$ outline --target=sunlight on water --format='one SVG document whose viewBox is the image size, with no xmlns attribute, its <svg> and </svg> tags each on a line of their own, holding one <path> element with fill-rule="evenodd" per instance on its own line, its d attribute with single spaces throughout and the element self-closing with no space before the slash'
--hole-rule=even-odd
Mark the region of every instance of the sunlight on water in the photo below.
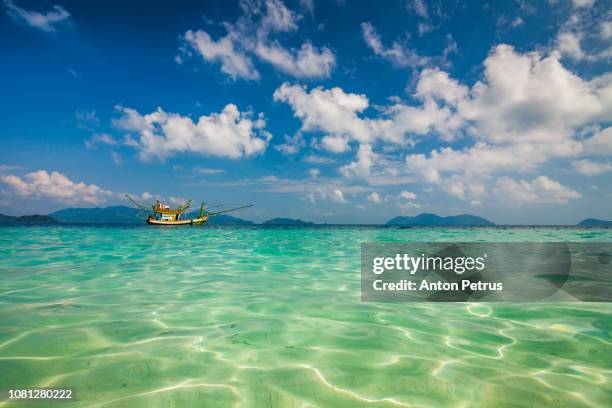
<svg viewBox="0 0 612 408">
<path fill-rule="evenodd" d="M 360 241 L 612 241 L 612 230 L 554 229 L 396 229 L 348 227 L 275 229 L 241 228 L 25 227 L 0 229 L 0 390 L 12 387 L 74 387 L 78 400 L 64 405 L 72 407 L 264 406 L 277 407 L 337 406 L 342 407 L 505 407 L 509 406 L 604 407 L 612 401 L 612 305 L 592 303 L 532 304 L 492 304 L 360 303 Z M 26 407 L 43 405 L 21 402 L 2 406 Z"/>
</svg>

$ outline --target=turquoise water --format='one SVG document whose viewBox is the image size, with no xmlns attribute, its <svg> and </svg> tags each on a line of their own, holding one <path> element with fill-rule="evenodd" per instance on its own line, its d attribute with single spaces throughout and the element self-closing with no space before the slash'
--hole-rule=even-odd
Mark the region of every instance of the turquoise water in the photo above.
<svg viewBox="0 0 612 408">
<path fill-rule="evenodd" d="M 548 228 L 502 229 L 394 229 L 347 227 L 275 229 L 239 228 L 60 227 L 0 228 L 0 389 L 19 387 L 73 387 L 79 401 L 70 403 L 5 403 L 0 406 L 139 407 L 405 407 L 605 407 L 612 401 L 612 305 L 600 303 L 453 304 L 360 302 L 360 241 L 612 241 L 612 230 Z"/>
</svg>

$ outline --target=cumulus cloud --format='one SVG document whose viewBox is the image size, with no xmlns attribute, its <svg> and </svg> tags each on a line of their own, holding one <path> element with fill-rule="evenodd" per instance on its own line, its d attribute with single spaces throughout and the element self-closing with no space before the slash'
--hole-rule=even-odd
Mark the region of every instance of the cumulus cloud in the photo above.
<svg viewBox="0 0 612 408">
<path fill-rule="evenodd" d="M 580 173 L 587 176 L 593 176 L 612 171 L 612 163 L 608 162 L 598 162 L 587 159 L 583 159 L 572 162 L 573 167 Z"/>
<path fill-rule="evenodd" d="M 309 93 L 305 86 L 293 85 L 284 82 L 275 92 L 273 96 L 275 101 L 286 102 L 292 107 L 295 116 L 302 119 L 302 131 L 321 131 L 340 136 L 349 136 L 360 141 L 367 141 L 372 137 L 373 131 L 369 122 L 358 117 L 358 113 L 366 109 L 369 105 L 368 98 L 364 95 L 347 93 L 338 87 L 326 90 L 321 87 L 314 88 Z"/>
<path fill-rule="evenodd" d="M 494 192 L 502 199 L 520 203 L 547 203 L 560 204 L 565 203 L 569 200 L 579 198 L 582 194 L 565 186 L 556 181 L 552 180 L 545 176 L 540 176 L 530 181 L 522 180 L 516 181 L 508 177 L 503 177 L 498 180 L 495 187 Z"/>
<path fill-rule="evenodd" d="M 494 173 L 521 173 L 535 171 L 554 159 L 574 161 L 582 157 L 612 155 L 612 128 L 600 128 L 612 115 L 612 75 L 605 74 L 586 80 L 564 67 L 557 52 L 544 55 L 538 52 L 519 53 L 509 45 L 500 45 L 493 48 L 484 62 L 484 78 L 468 87 L 438 68 L 427 68 L 420 72 L 413 96 L 413 104 L 395 98 L 388 106 L 377 106 L 372 115 L 368 98 L 365 94 L 349 93 L 338 87 L 327 89 L 319 87 L 308 90 L 305 86 L 282 84 L 274 94 L 274 100 L 288 104 L 302 124 L 301 132 L 319 132 L 323 134 L 323 147 L 331 151 L 344 151 L 358 144 L 355 160 L 341 167 L 340 172 L 344 177 L 361 179 L 372 185 L 419 180 L 434 184 L 450 194 L 460 198 L 480 202 Z M 425 153 L 404 155 L 404 168 L 388 152 L 401 152 L 418 143 L 426 136 L 450 144 Z M 530 186 L 553 190 L 556 185 L 538 177 L 532 182 L 514 182 L 526 192 Z M 504 179 L 497 188 L 515 186 Z M 568 192 L 567 200 L 576 196 Z M 561 198 L 565 190 L 559 189 Z"/>
<path fill-rule="evenodd" d="M 195 31 L 188 30 L 183 37 L 187 44 L 193 48 L 202 58 L 211 63 L 219 62 L 221 65 L 221 71 L 228 75 L 233 79 L 241 78 L 245 79 L 256 80 L 260 78 L 260 74 L 255 68 L 250 57 L 242 50 L 235 47 L 234 42 L 230 35 L 223 37 L 216 41 L 212 39 L 209 34 L 201 30 Z"/>
<path fill-rule="evenodd" d="M 140 157 L 144 160 L 155 158 L 163 159 L 169 156 L 179 153 L 194 153 L 221 157 L 236 158 L 254 155 L 263 152 L 271 138 L 271 134 L 265 130 L 266 120 L 261 112 L 255 119 L 249 112 L 240 112 L 235 104 L 229 104 L 219 113 L 212 113 L 207 116 L 201 116 L 194 122 L 191 118 L 174 113 L 168 113 L 159 108 L 155 112 L 143 115 L 134 109 L 118 106 L 117 110 L 123 115 L 119 118 L 114 120 L 114 124 L 120 129 L 139 134 L 139 139 L 132 139 L 133 146 L 140 150 Z"/>
<path fill-rule="evenodd" d="M 363 144 L 359 146 L 356 160 L 340 168 L 341 173 L 346 177 L 356 176 L 360 178 L 367 179 L 371 177 L 371 170 L 374 165 L 377 158 L 376 154 L 373 153 L 371 145 Z"/>
<path fill-rule="evenodd" d="M 53 200 L 73 204 L 81 202 L 91 204 L 106 200 L 114 194 L 110 191 L 104 190 L 94 184 L 86 184 L 82 182 L 75 182 L 71 180 L 65 175 L 59 172 L 54 171 L 50 173 L 44 170 L 29 173 L 22 177 L 12 175 L 1 176 L 1 180 L 12 188 L 15 193 L 21 196 Z"/>
<path fill-rule="evenodd" d="M 347 137 L 340 135 L 325 135 L 321 140 L 321 147 L 326 150 L 335 153 L 342 153 L 348 151 L 350 148 L 349 144 L 349 140 Z"/>
<path fill-rule="evenodd" d="M 263 2 L 241 2 L 244 14 L 234 23 L 224 23 L 227 34 L 216 41 L 205 30 L 187 31 L 183 37 L 184 43 L 181 49 L 182 53 L 188 55 L 195 53 L 207 61 L 221 64 L 221 71 L 235 79 L 257 80 L 261 77 L 252 60 L 252 56 L 270 64 L 280 71 L 298 78 L 317 78 L 330 76 L 336 62 L 334 53 L 328 47 L 317 47 L 307 40 L 297 49 L 286 48 L 276 39 L 271 38 L 273 34 L 297 31 L 302 16 L 287 8 L 281 0 L 267 0 Z M 178 55 L 177 62 L 182 63 L 184 58 Z"/>
<path fill-rule="evenodd" d="M 581 46 L 581 38 L 580 34 L 576 33 L 568 32 L 562 32 L 558 34 L 557 40 L 557 44 L 558 48 L 562 53 L 571 57 L 577 60 L 583 60 L 586 56 Z"/>
<path fill-rule="evenodd" d="M 468 88 L 457 81 L 449 77 L 447 73 L 438 69 L 432 68 L 423 70 L 420 74 L 415 95 L 423 99 L 431 97 L 439 99 L 451 105 L 455 106 L 461 101 L 465 99 L 468 93 Z"/>
<path fill-rule="evenodd" d="M 381 115 L 375 118 L 368 118 L 361 115 L 369 106 L 369 101 L 366 95 L 346 92 L 338 87 L 327 89 L 317 87 L 308 91 L 306 87 L 284 83 L 274 93 L 274 100 L 289 104 L 295 114 L 302 122 L 301 131 L 318 131 L 327 133 L 327 146 L 333 151 L 346 137 L 361 143 L 370 143 L 379 138 L 401 145 L 406 144 L 406 137 L 413 135 L 424 135 L 433 130 L 451 136 L 460 123 L 453 119 L 451 108 L 439 106 L 434 99 L 433 94 L 425 97 L 422 106 L 411 106 L 400 102 L 381 108 Z"/>
<path fill-rule="evenodd" d="M 35 28 L 48 32 L 52 32 L 56 31 L 56 27 L 59 23 L 64 22 L 69 19 L 70 13 L 61 6 L 59 5 L 54 5 L 51 10 L 44 13 L 26 9 L 18 6 L 11 0 L 4 0 L 4 3 L 10 16 L 16 20 L 22 21 Z"/>
<path fill-rule="evenodd" d="M 502 170 L 531 170 L 554 157 L 574 157 L 589 151 L 600 150 L 609 144 L 608 130 L 603 131 L 589 139 L 581 140 L 574 137 L 577 128 L 603 121 L 612 114 L 612 76 L 606 75 L 586 81 L 561 66 L 558 55 L 543 57 L 539 53 L 519 54 L 511 47 L 503 45 L 495 48 L 485 61 L 485 80 L 474 85 L 469 91 L 457 84 L 441 88 L 449 94 L 443 94 L 434 86 L 423 87 L 420 82 L 416 92 L 423 97 L 432 96 L 454 107 L 452 118 L 447 121 L 461 127 L 476 141 L 473 146 L 458 150 L 448 147 L 432 151 L 428 156 L 421 154 L 408 155 L 406 161 L 409 168 L 432 181 L 439 181 L 441 173 L 487 174 Z M 438 74 L 438 82 L 443 84 L 447 78 Z M 430 73 L 421 78 L 432 78 Z"/>
<path fill-rule="evenodd" d="M 335 65 L 335 57 L 332 51 L 325 47 L 320 49 L 307 42 L 303 44 L 298 50 L 290 50 L 283 47 L 277 42 L 263 43 L 258 43 L 255 51 L 261 60 L 265 61 L 273 65 L 278 69 L 287 74 L 300 78 L 305 78 L 328 77 Z"/>
</svg>

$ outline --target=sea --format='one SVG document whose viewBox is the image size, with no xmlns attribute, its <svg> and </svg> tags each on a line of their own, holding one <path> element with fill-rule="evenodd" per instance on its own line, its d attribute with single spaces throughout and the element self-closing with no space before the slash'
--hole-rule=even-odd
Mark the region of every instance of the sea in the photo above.
<svg viewBox="0 0 612 408">
<path fill-rule="evenodd" d="M 0 227 L 0 390 L 42 388 L 73 389 L 75 402 L 1 401 L 1 407 L 549 407 L 610 407 L 612 400 L 612 303 L 498 303 L 362 302 L 360 290 L 360 243 L 368 242 L 612 242 L 612 229 L 551 227 L 475 228 L 388 228 L 365 226 L 283 227 L 165 227 L 93 225 Z"/>
</svg>

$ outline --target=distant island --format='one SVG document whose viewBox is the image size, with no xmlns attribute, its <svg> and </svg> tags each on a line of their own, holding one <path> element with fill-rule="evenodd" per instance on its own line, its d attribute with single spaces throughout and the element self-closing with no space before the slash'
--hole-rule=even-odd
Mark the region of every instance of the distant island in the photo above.
<svg viewBox="0 0 612 408">
<path fill-rule="evenodd" d="M 304 221 L 299 219 L 283 218 L 273 218 L 273 219 L 263 222 L 262 225 L 271 226 L 313 226 L 317 224 L 310 222 Z"/>
<path fill-rule="evenodd" d="M 427 213 L 423 213 L 413 217 L 407 216 L 398 216 L 388 221 L 385 225 L 392 226 L 410 226 L 423 227 L 438 226 L 443 227 L 466 226 L 496 226 L 492 222 L 481 217 L 467 214 L 452 216 L 442 217 L 435 214 Z"/>
<path fill-rule="evenodd" d="M 12 216 L 0 214 L 0 225 L 43 225 L 41 224 L 49 225 L 56 224 L 59 222 L 52 217 L 44 215 L 34 215 L 16 216 Z"/>
<path fill-rule="evenodd" d="M 0 214 L 0 225 L 8 225 L 47 224 L 51 225 L 59 223 L 66 224 L 144 224 L 145 217 L 140 209 L 126 206 L 120 205 L 118 206 L 83 208 L 68 208 L 56 211 L 46 215 L 9 216 Z M 424 213 L 414 216 L 398 216 L 391 219 L 384 224 L 385 226 L 398 227 L 486 227 L 497 226 L 493 222 L 475 215 L 465 214 L 450 216 L 441 216 L 431 213 Z M 252 225 L 275 226 L 306 226 L 325 225 L 299 219 L 279 217 L 265 221 L 260 224 L 252 221 L 224 214 L 209 217 L 207 225 L 214 226 L 247 226 Z M 612 227 L 612 221 L 602 220 L 588 217 L 576 225 L 580 227 Z M 187 217 L 197 217 L 198 211 L 186 214 Z"/>
<path fill-rule="evenodd" d="M 108 206 L 110 207 L 78 208 L 67 208 L 48 214 L 62 223 L 92 223 L 111 224 L 115 223 L 122 224 L 139 224 L 143 222 L 143 217 L 139 217 L 141 210 L 136 208 L 124 206 Z"/>
<path fill-rule="evenodd" d="M 595 226 L 599 227 L 604 226 L 612 226 L 612 221 L 602 220 L 591 218 L 587 218 L 582 221 L 578 224 L 576 225 L 581 226 Z"/>
</svg>

